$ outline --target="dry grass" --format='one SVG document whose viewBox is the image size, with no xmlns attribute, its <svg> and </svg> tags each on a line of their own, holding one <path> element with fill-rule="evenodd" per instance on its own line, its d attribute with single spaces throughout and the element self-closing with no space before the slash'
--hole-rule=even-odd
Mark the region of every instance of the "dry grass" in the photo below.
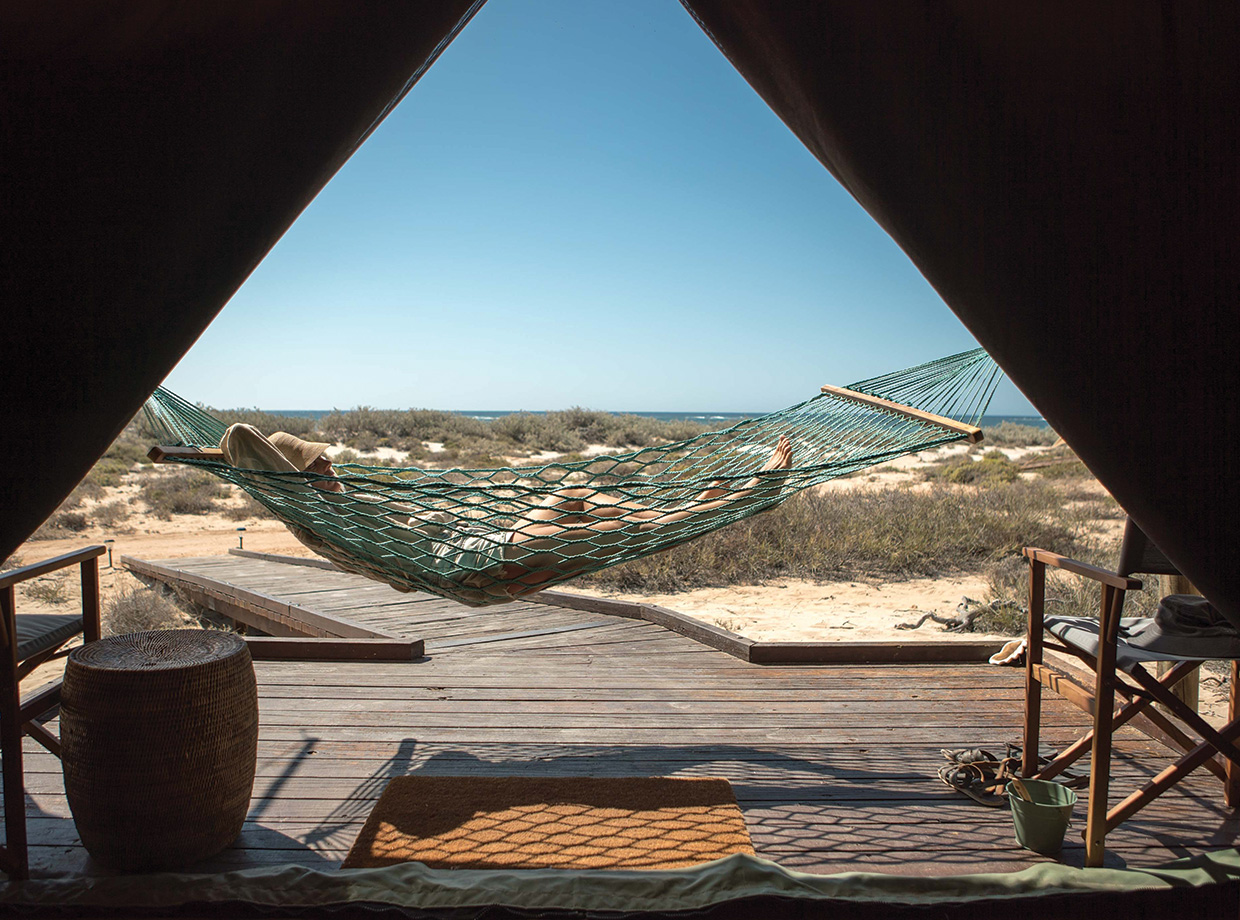
<svg viewBox="0 0 1240 920">
<path fill-rule="evenodd" d="M 90 525 L 85 513 L 77 511 L 62 511 L 55 513 L 46 521 L 31 535 L 30 540 L 34 541 L 58 539 L 83 531 Z"/>
<path fill-rule="evenodd" d="M 1017 481 L 991 487 L 934 485 L 927 489 L 896 488 L 876 491 L 831 491 L 796 495 L 779 507 L 667 551 L 589 576 L 589 584 L 631 592 L 664 593 L 702 587 L 753 584 L 784 577 L 831 580 L 877 576 L 887 578 L 927 577 L 977 571 L 1016 554 L 1026 545 L 1039 545 L 1060 552 L 1074 552 L 1084 543 L 1086 519 L 1065 504 L 1052 486 L 1038 482 Z"/>
<path fill-rule="evenodd" d="M 237 489 L 240 499 L 240 504 L 226 507 L 223 511 L 224 516 L 230 520 L 237 521 L 260 519 L 275 519 L 274 515 L 263 505 L 247 493 Z"/>
<path fill-rule="evenodd" d="M 106 604 L 102 616 L 103 635 L 118 635 L 136 632 L 170 629 L 193 628 L 199 626 L 198 620 L 184 610 L 167 594 L 160 588 L 143 587 L 125 591 L 115 596 Z"/>
<path fill-rule="evenodd" d="M 105 528 L 114 528 L 129 518 L 130 512 L 124 501 L 117 500 L 98 505 L 90 512 L 90 518 L 93 523 Z"/>
<path fill-rule="evenodd" d="M 212 475 L 198 470 L 184 469 L 147 479 L 141 486 L 141 497 L 153 514 L 166 521 L 176 514 L 205 514 L 217 509 L 217 500 L 229 494 L 227 487 Z"/>
<path fill-rule="evenodd" d="M 973 623 L 974 630 L 1014 635 L 1024 633 L 1027 624 L 1029 569 L 1027 562 L 1021 557 L 1009 557 L 992 564 L 987 571 L 988 587 L 987 607 Z M 1045 601 L 1046 615 L 1098 617 L 1100 600 L 1100 587 L 1095 581 L 1048 568 Z M 1071 555 L 1078 560 L 1112 570 L 1119 555 L 1119 541 L 1080 540 Z M 1123 615 L 1133 617 L 1153 616 L 1160 598 L 1157 578 L 1148 578 L 1144 590 L 1127 592 Z"/>
<path fill-rule="evenodd" d="M 64 579 L 53 576 L 40 578 L 26 584 L 23 591 L 24 595 L 29 598 L 42 603 L 56 606 L 67 603 L 70 599 L 70 592 L 68 584 Z"/>
</svg>

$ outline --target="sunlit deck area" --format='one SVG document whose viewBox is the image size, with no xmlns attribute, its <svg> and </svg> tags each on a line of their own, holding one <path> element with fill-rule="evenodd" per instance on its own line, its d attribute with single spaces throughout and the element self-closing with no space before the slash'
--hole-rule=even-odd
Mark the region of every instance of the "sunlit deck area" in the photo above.
<svg viewBox="0 0 1240 920">
<path fill-rule="evenodd" d="M 235 845 L 192 870 L 206 872 L 289 863 L 322 869 L 338 867 L 387 781 L 401 775 L 712 776 L 730 779 L 758 855 L 813 874 L 864 870 L 917 876 L 1016 870 L 1047 860 L 1016 845 L 1007 808 L 986 808 L 945 787 L 936 776 L 943 747 L 998 747 L 1020 737 L 1024 671 L 979 663 L 755 664 L 651 622 L 530 603 L 476 610 L 420 595 L 406 595 L 340 571 L 231 556 L 163 563 L 185 590 L 220 584 L 372 630 L 425 641 L 425 657 L 411 662 L 256 661 L 260 707 L 257 779 L 245 829 Z M 1217 781 L 1208 774 L 1165 796 L 1108 837 L 1107 865 L 1145 867 L 1238 842 L 1240 823 L 1225 809 Z M 27 739 L 25 751 L 32 876 L 103 873 L 82 848 L 66 803 L 59 761 Z M 1154 744 L 1130 730 L 1117 745 L 1114 790 L 1125 789 L 1155 772 L 1160 761 L 1133 757 Z M 1046 702 L 1043 736 L 1048 745 L 1073 737 L 1083 722 L 1079 712 L 1056 698 Z M 1080 809 L 1060 860 L 1079 867 L 1083 861 Z"/>
</svg>

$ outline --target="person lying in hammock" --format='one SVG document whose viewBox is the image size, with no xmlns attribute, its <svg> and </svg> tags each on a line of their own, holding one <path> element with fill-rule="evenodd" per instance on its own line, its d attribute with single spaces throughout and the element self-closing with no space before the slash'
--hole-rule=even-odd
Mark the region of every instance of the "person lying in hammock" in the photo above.
<svg viewBox="0 0 1240 920">
<path fill-rule="evenodd" d="M 286 432 L 274 432 L 268 439 L 250 425 L 234 424 L 219 443 L 228 463 L 236 468 L 317 474 L 306 483 L 325 493 L 347 493 L 351 500 L 385 505 L 381 517 L 409 514 L 398 529 L 382 525 L 384 537 L 395 537 L 421 550 L 418 554 L 434 572 L 471 587 L 487 587 L 490 594 L 496 594 L 495 584 L 511 583 L 514 597 L 567 572 L 596 564 L 623 551 L 626 539 L 657 531 L 660 539 L 709 515 L 752 502 L 777 503 L 783 486 L 777 472 L 791 467 L 793 452 L 789 439 L 782 435 L 769 458 L 755 475 L 739 487 L 725 488 L 722 482 L 713 482 L 694 498 L 672 508 L 658 508 L 588 487 L 560 487 L 513 517 L 505 528 L 441 511 L 427 511 L 359 490 L 346 490 L 326 453 L 328 443 L 307 441 Z M 321 553 L 327 548 L 295 529 L 293 534 Z"/>
</svg>

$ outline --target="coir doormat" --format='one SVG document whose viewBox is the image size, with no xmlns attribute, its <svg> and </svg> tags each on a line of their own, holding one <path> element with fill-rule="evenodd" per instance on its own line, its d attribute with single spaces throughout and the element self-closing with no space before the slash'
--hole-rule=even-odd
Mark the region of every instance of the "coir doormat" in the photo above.
<svg viewBox="0 0 1240 920">
<path fill-rule="evenodd" d="M 380 797 L 344 863 L 343 868 L 381 867 L 414 860 L 438 868 L 588 868 L 665 869 L 685 867 L 739 853 L 754 854 L 750 838 L 729 782 L 723 779 L 564 777 L 485 777 L 409 776 L 393 779 Z"/>
</svg>

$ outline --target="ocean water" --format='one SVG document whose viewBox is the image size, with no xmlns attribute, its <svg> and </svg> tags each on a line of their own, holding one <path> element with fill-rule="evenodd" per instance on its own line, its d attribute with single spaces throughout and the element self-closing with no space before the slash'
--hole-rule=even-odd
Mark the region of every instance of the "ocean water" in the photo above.
<svg viewBox="0 0 1240 920">
<path fill-rule="evenodd" d="M 617 415 L 630 414 L 666 421 L 688 420 L 718 428 L 725 428 L 745 419 L 767 414 L 763 412 L 688 411 L 650 411 L 634 410 L 627 412 L 616 412 Z M 1043 428 L 1049 424 L 1040 416 L 1006 415 L 988 415 L 983 417 L 981 427 L 986 428 L 994 427 L 1005 421 L 1024 426 Z M 459 410 L 457 414 L 481 420 L 488 421 L 522 411 L 529 411 L 533 414 L 547 414 L 543 411 L 521 410 Z M 332 410 L 293 410 L 272 409 L 263 411 L 282 416 L 318 419 Z"/>
</svg>

